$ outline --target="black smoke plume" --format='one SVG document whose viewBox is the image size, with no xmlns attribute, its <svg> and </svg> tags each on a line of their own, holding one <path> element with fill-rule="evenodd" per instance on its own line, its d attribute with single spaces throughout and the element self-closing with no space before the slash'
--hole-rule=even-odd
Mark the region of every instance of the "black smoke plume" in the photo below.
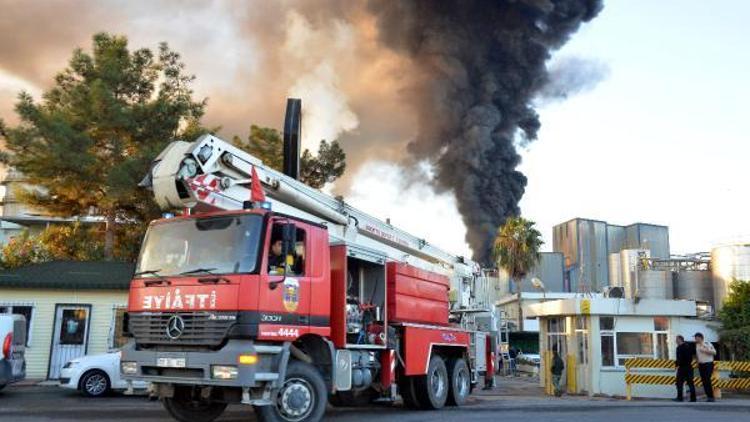
<svg viewBox="0 0 750 422">
<path fill-rule="evenodd" d="M 528 179 L 516 169 L 520 162 L 515 141 L 526 142 L 536 139 L 540 123 L 538 115 L 532 106 L 532 100 L 551 81 L 545 65 L 552 51 L 560 48 L 582 23 L 592 20 L 602 8 L 601 0 L 440 0 L 372 0 L 369 5 L 377 19 L 381 41 L 394 50 L 410 56 L 419 72 L 407 96 L 418 113 L 419 133 L 407 148 L 414 159 L 431 161 L 435 167 L 435 184 L 439 189 L 453 191 L 468 231 L 466 238 L 474 253 L 474 258 L 483 263 L 490 263 L 492 242 L 498 227 L 510 216 L 519 215 L 519 204 Z"/>
</svg>

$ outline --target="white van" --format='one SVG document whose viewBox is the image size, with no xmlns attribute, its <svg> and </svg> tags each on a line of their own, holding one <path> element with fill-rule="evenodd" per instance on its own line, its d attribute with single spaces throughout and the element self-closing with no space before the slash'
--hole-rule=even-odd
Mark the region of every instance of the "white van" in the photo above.
<svg viewBox="0 0 750 422">
<path fill-rule="evenodd" d="M 26 341 L 26 324 L 25 317 L 21 315 L 7 314 L 0 314 L 0 390 L 10 383 L 25 379 L 26 366 L 24 357 Z"/>
</svg>

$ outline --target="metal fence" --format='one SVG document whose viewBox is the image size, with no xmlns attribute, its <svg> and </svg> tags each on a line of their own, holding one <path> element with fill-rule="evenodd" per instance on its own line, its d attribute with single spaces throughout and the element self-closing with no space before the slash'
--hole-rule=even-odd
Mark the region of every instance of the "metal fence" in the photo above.
<svg viewBox="0 0 750 422">
<path fill-rule="evenodd" d="M 625 361 L 626 372 L 625 376 L 627 399 L 632 400 L 632 387 L 637 384 L 654 385 L 676 385 L 676 376 L 650 373 L 653 370 L 676 370 L 675 360 L 663 359 L 632 358 Z M 750 373 L 750 362 L 732 361 L 715 361 L 714 366 L 714 371 L 711 378 L 715 396 L 720 398 L 722 389 L 731 390 L 750 390 L 750 378 L 731 376 L 740 373 Z M 695 377 L 694 382 L 696 387 L 704 385 L 699 377 Z M 722 372 L 729 373 L 730 377 L 721 377 Z M 695 362 L 693 367 L 698 367 Z"/>
</svg>

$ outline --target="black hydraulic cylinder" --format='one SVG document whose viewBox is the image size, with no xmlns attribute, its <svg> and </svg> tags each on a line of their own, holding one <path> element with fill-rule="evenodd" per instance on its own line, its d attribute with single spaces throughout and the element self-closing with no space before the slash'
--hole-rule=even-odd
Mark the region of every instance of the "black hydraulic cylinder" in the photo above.
<svg viewBox="0 0 750 422">
<path fill-rule="evenodd" d="M 292 98 L 288 98 L 287 101 L 283 135 L 283 170 L 284 174 L 299 181 L 300 172 L 301 126 L 301 99 Z"/>
</svg>

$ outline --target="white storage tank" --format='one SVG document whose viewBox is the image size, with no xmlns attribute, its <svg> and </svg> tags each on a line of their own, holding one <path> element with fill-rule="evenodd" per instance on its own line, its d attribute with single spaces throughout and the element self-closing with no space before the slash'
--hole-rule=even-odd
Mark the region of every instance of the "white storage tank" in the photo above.
<svg viewBox="0 0 750 422">
<path fill-rule="evenodd" d="M 692 300 L 700 302 L 706 302 L 713 305 L 714 293 L 711 272 L 707 271 L 680 271 L 676 273 L 675 288 L 675 299 L 688 300 Z"/>
<path fill-rule="evenodd" d="M 622 286 L 625 294 L 625 298 L 631 298 L 635 297 L 636 288 L 636 284 L 638 277 L 638 270 L 641 266 L 640 261 L 650 257 L 650 251 L 645 249 L 625 249 L 620 252 L 621 287 Z"/>
<path fill-rule="evenodd" d="M 674 299 L 672 276 L 672 271 L 650 270 L 641 270 L 638 274 L 636 285 L 635 296 L 642 299 Z"/>
<path fill-rule="evenodd" d="M 713 281 L 714 297 L 714 303 L 717 311 L 720 310 L 724 302 L 730 291 L 729 287 L 732 280 L 738 280 L 750 282 L 750 244 L 735 244 L 716 247 L 711 252 L 711 269 Z"/>
</svg>

